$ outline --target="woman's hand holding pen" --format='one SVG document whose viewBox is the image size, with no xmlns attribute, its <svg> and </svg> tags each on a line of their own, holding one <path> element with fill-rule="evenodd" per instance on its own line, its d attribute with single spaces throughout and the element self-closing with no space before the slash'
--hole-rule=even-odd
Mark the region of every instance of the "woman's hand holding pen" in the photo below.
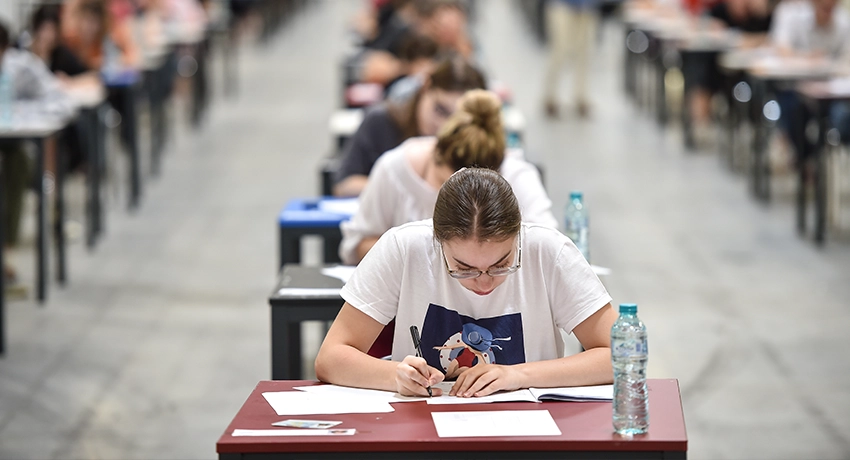
<svg viewBox="0 0 850 460">
<path fill-rule="evenodd" d="M 523 388 L 521 373 L 517 366 L 510 366 L 494 364 L 478 364 L 462 372 L 458 377 L 449 394 L 453 396 L 464 397 L 475 397 L 486 396 L 501 390 L 511 391 Z"/>
<path fill-rule="evenodd" d="M 444 375 L 439 370 L 427 365 L 425 359 L 409 355 L 405 357 L 403 361 L 398 364 L 396 374 L 396 384 L 398 393 L 407 396 L 428 396 L 427 388 L 443 381 Z M 441 390 L 437 388 L 432 388 L 433 395 L 437 396 L 441 395 Z"/>
</svg>

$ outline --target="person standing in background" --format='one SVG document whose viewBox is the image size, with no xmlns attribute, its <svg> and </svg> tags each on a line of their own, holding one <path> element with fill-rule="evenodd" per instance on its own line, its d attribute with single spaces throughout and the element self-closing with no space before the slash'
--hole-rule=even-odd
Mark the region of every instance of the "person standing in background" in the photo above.
<svg viewBox="0 0 850 460">
<path fill-rule="evenodd" d="M 591 54 L 598 20 L 598 0 L 549 0 L 546 6 L 546 24 L 550 47 L 549 61 L 544 83 L 544 104 L 546 115 L 551 118 L 556 118 L 560 115 L 557 88 L 561 71 L 568 57 L 570 58 L 573 75 L 573 91 L 577 114 L 584 119 L 590 114 L 590 104 L 588 96 L 587 83 Z"/>
</svg>

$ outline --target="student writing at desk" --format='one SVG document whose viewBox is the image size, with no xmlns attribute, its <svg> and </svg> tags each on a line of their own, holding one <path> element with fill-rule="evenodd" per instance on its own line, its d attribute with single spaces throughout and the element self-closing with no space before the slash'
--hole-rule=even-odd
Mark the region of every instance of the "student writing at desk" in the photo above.
<svg viewBox="0 0 850 460">
<path fill-rule="evenodd" d="M 409 139 L 395 149 L 383 155 L 376 163 L 367 186 L 361 195 L 359 209 L 351 219 L 341 224 L 343 237 L 340 247 L 340 257 L 346 264 L 356 264 L 384 232 L 397 225 L 431 217 L 439 188 L 451 174 L 463 167 L 479 166 L 497 170 L 507 179 L 516 194 L 524 220 L 556 227 L 557 222 L 551 211 L 551 205 L 536 167 L 515 155 L 505 155 L 505 137 L 500 118 L 501 102 L 494 93 L 482 90 L 473 90 L 466 93 L 459 102 L 459 108 L 442 127 L 437 138 L 427 137 Z"/>
<path fill-rule="evenodd" d="M 497 391 L 534 387 L 571 386 L 611 383 L 612 377 L 609 334 L 616 315 L 610 304 L 611 298 L 571 240 L 552 227 L 521 222 L 519 205 L 508 182 L 496 172 L 485 168 L 465 168 L 452 175 L 439 191 L 433 219 L 406 224 L 386 232 L 366 256 L 340 293 L 346 301 L 325 339 L 315 362 L 319 380 L 342 385 L 395 391 L 407 395 L 427 395 L 427 387 L 442 381 L 451 368 L 458 377 L 449 394 L 459 396 L 484 396 Z M 391 361 L 374 358 L 365 354 L 381 330 L 394 317 L 396 321 Z M 561 330 L 574 333 L 586 351 L 565 358 Z M 416 358 L 408 329 L 413 324 L 420 329 L 423 358 Z"/>
<path fill-rule="evenodd" d="M 2 124 L 15 123 L 15 118 L 28 119 L 60 119 L 70 116 L 74 109 L 72 103 L 64 91 L 60 82 L 37 56 L 28 51 L 9 47 L 11 40 L 9 31 L 5 25 L 0 22 L 0 70 L 10 81 L 14 106 L 4 117 L 11 115 L 12 120 L 2 120 Z M 2 154 L 3 194 L 4 201 L 2 221 L 4 228 L 4 255 L 18 243 L 24 192 L 28 184 L 32 184 L 32 173 L 23 141 L 16 139 L 0 140 L 0 154 Z M 14 286 L 17 282 L 17 273 L 10 264 L 3 267 L 6 286 L 13 286 L 10 291 L 25 295 L 27 290 L 21 286 Z"/>
<path fill-rule="evenodd" d="M 372 109 L 368 112 L 359 128 L 344 148 L 341 165 L 337 175 L 333 193 L 337 196 L 358 196 L 365 187 L 374 164 L 383 153 L 396 147 L 406 139 L 416 136 L 435 136 L 442 125 L 455 109 L 457 102 L 466 90 L 483 89 L 485 85 L 485 79 L 477 69 L 461 58 L 454 58 L 441 61 L 419 89 L 407 102 L 387 102 Z"/>
</svg>

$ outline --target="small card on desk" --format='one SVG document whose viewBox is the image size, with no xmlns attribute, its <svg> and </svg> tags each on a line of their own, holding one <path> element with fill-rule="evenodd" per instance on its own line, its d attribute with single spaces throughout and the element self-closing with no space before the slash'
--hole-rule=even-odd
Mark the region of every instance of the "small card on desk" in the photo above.
<svg viewBox="0 0 850 460">
<path fill-rule="evenodd" d="M 310 420 L 303 420 L 290 419 L 272 423 L 272 426 L 301 428 L 318 429 L 328 429 L 343 423 L 340 421 L 332 421 Z"/>
</svg>

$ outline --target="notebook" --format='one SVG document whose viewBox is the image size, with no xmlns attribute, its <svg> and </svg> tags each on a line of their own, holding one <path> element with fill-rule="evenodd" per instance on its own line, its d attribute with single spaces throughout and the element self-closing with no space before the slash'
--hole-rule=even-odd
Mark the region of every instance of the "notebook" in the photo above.
<svg viewBox="0 0 850 460">
<path fill-rule="evenodd" d="M 547 388 L 534 388 L 493 394 L 488 396 L 465 398 L 450 396 L 445 395 L 438 397 L 430 398 L 426 400 L 428 404 L 440 405 L 445 404 L 476 404 L 494 402 L 513 402 L 522 401 L 531 402 L 554 401 L 587 402 L 604 402 L 613 400 L 613 385 L 599 385 L 594 386 Z"/>
</svg>

